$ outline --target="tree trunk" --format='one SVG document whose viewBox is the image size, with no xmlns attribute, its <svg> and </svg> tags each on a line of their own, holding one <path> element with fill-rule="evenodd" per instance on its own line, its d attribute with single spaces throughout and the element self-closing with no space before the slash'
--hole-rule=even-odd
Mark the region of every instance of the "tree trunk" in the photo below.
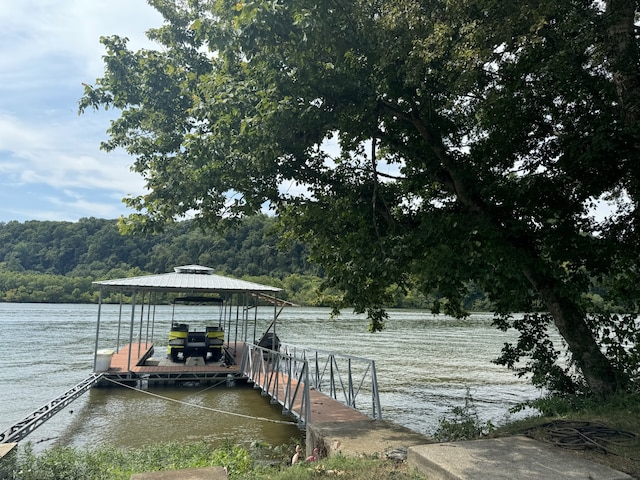
<svg viewBox="0 0 640 480">
<path fill-rule="evenodd" d="M 608 58 L 609 67 L 611 70 L 613 82 L 615 83 L 622 111 L 622 118 L 627 126 L 633 126 L 638 120 L 640 113 L 640 60 L 639 49 L 635 29 L 636 0 L 607 0 L 606 5 L 607 34 L 605 38 L 605 48 Z"/>
<path fill-rule="evenodd" d="M 443 167 L 449 175 L 451 181 L 447 185 L 460 202 L 484 224 L 492 224 L 503 237 L 505 243 L 519 253 L 513 258 L 522 258 L 521 254 L 533 260 L 534 266 L 539 264 L 540 268 L 531 268 L 526 265 L 522 265 L 522 271 L 548 309 L 559 332 L 566 342 L 573 359 L 583 375 L 592 393 L 600 398 L 611 397 L 618 389 L 620 380 L 615 369 L 607 357 L 601 351 L 586 321 L 586 315 L 572 298 L 562 297 L 559 282 L 552 277 L 544 274 L 544 268 L 536 250 L 526 238 L 515 239 L 506 232 L 501 223 L 491 214 L 491 210 L 478 194 L 474 194 L 474 187 L 466 183 L 462 176 L 458 174 L 456 161 L 446 150 L 441 139 L 432 133 L 425 122 L 419 117 L 409 114 L 403 116 L 411 121 L 433 152 L 440 160 Z M 386 107 L 401 115 L 401 109 L 385 102 Z"/>
<path fill-rule="evenodd" d="M 547 307 L 559 332 L 566 342 L 574 360 L 582 373 L 593 394 L 600 398 L 606 398 L 611 396 L 619 389 L 619 378 L 609 359 L 603 354 L 594 338 L 592 333 L 586 322 L 585 315 L 570 299 L 561 298 L 554 286 L 555 280 L 543 276 L 524 267 L 523 272 Z"/>
</svg>

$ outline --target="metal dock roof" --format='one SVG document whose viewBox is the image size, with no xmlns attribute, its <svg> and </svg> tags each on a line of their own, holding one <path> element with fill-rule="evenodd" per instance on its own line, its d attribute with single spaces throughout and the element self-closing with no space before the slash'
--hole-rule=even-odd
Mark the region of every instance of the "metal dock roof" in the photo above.
<svg viewBox="0 0 640 480">
<path fill-rule="evenodd" d="M 279 288 L 214 274 L 212 268 L 196 265 L 187 265 L 174 268 L 174 272 L 162 274 L 141 276 L 92 282 L 102 287 L 140 291 L 195 291 L 203 293 L 208 292 L 245 292 L 252 293 L 273 294 L 283 290 Z"/>
</svg>

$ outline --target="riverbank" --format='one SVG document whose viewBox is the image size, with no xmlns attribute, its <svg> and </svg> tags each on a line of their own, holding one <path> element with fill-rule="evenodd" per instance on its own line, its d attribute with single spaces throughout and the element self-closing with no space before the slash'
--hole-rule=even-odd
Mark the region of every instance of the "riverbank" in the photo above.
<svg viewBox="0 0 640 480">
<path fill-rule="evenodd" d="M 33 454 L 28 445 L 21 445 L 16 466 L 20 474 L 14 480 L 53 480 L 59 478 L 83 478 L 87 480 L 128 480 L 133 473 L 162 470 L 214 466 L 225 466 L 229 471 L 229 478 L 243 480 L 302 480 L 335 476 L 342 479 L 367 480 L 374 478 L 393 478 L 397 480 L 422 480 L 428 478 L 417 472 L 399 455 L 351 455 L 335 454 L 316 462 L 300 462 L 292 467 L 291 460 L 297 440 L 293 438 L 289 443 L 273 447 L 256 443 L 247 448 L 229 444 L 214 450 L 207 442 L 158 444 L 136 449 L 109 447 L 85 450 L 66 447 L 57 447 L 38 455 Z M 529 418 L 511 423 L 494 431 L 486 438 L 499 439 L 523 435 L 536 440 L 541 445 L 578 460 L 583 459 L 623 472 L 634 478 L 640 478 L 640 397 L 636 395 L 623 395 L 605 404 L 585 403 L 577 410 L 566 401 L 549 401 L 546 406 L 548 415 Z"/>
</svg>

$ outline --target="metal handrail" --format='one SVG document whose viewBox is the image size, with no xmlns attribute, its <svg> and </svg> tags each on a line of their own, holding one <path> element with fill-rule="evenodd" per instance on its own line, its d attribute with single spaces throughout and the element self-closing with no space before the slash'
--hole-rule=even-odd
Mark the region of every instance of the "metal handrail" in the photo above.
<svg viewBox="0 0 640 480">
<path fill-rule="evenodd" d="M 242 371 L 256 387 L 261 388 L 263 394 L 271 396 L 272 402 L 281 404 L 285 413 L 293 414 L 298 420 L 300 427 L 311 421 L 310 396 L 309 392 L 312 388 L 350 407 L 366 414 L 375 419 L 382 419 L 375 361 L 369 359 L 285 344 L 281 344 L 278 352 L 252 344 L 247 344 L 242 362 Z M 370 408 L 360 401 L 369 391 L 371 401 Z"/>
<path fill-rule="evenodd" d="M 382 418 L 376 368 L 374 360 L 322 350 L 313 349 L 287 344 L 281 344 L 280 349 L 282 353 L 306 360 L 309 365 L 313 388 L 350 407 L 368 414 L 371 418 L 378 419 Z M 359 401 L 366 392 L 370 393 L 370 407 L 366 406 Z"/>
<path fill-rule="evenodd" d="M 295 416 L 301 428 L 311 421 L 310 392 L 309 370 L 308 363 L 305 359 L 265 348 L 252 344 L 247 344 L 242 362 L 242 369 L 244 373 L 257 387 L 261 388 L 263 395 L 270 395 L 272 403 L 279 403 L 283 408 L 283 412 Z"/>
</svg>

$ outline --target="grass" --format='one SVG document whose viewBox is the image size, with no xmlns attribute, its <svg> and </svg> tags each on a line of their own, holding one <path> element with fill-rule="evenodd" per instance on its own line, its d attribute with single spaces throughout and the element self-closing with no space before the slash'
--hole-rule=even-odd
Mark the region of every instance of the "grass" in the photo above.
<svg viewBox="0 0 640 480">
<path fill-rule="evenodd" d="M 294 451 L 295 440 L 289 444 L 275 447 L 256 445 L 249 450 L 229 443 L 215 450 L 204 442 L 189 444 L 160 444 L 138 449 L 100 448 L 90 449 L 78 449 L 66 447 L 56 447 L 38 455 L 34 454 L 29 444 L 21 448 L 10 480 L 56 480 L 72 478 L 87 480 L 129 480 L 133 473 L 214 466 L 226 466 L 231 480 L 300 480 L 333 477 L 344 479 L 361 480 L 375 478 L 402 480 L 425 480 L 424 476 L 410 470 L 406 463 L 372 458 L 347 458 L 340 455 L 312 463 L 301 462 L 290 466 L 290 453 Z"/>
<path fill-rule="evenodd" d="M 292 466 L 284 465 L 277 467 L 257 468 L 247 474 L 236 477 L 245 480 L 306 480 L 335 477 L 340 479 L 351 480 L 389 479 L 402 480 L 425 480 L 426 477 L 409 468 L 405 462 L 398 462 L 365 457 L 355 458 L 349 458 L 339 455 L 313 463 L 300 463 Z"/>
<path fill-rule="evenodd" d="M 257 444 L 248 449 L 228 443 L 216 449 L 203 442 L 191 444 L 160 444 L 138 449 L 99 448 L 86 450 L 63 447 L 57 447 L 35 456 L 28 443 L 20 448 L 12 480 L 56 480 L 64 478 L 81 478 L 87 480 L 129 480 L 131 474 L 139 472 L 213 466 L 227 466 L 231 480 L 305 480 L 336 477 L 341 479 L 366 480 L 373 478 L 403 480 L 424 480 L 425 477 L 410 469 L 406 463 L 368 457 L 347 458 L 340 455 L 312 463 L 302 462 L 291 466 L 290 458 L 299 439 L 292 439 L 289 444 L 274 447 Z M 568 399 L 544 399 L 533 402 L 543 415 L 513 422 L 498 428 L 480 424 L 470 397 L 464 407 L 453 411 L 453 418 L 442 420 L 439 440 L 468 439 L 468 435 L 497 436 L 527 435 L 593 461 L 626 473 L 640 479 L 640 395 L 621 395 L 606 403 L 576 398 Z"/>
</svg>

